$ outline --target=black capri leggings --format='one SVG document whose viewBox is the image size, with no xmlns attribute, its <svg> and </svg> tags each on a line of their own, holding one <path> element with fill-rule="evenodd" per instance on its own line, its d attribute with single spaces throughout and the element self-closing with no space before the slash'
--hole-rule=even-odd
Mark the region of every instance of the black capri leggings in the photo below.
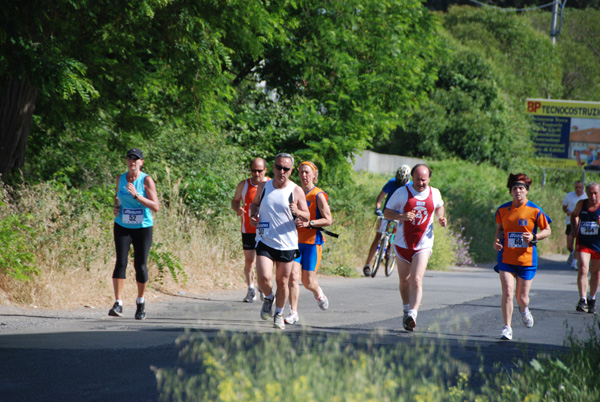
<svg viewBox="0 0 600 402">
<path fill-rule="evenodd" d="M 134 266 L 136 273 L 136 281 L 140 283 L 146 283 L 148 279 L 147 259 L 152 242 L 153 232 L 153 227 L 141 228 L 126 228 L 114 222 L 114 238 L 116 250 L 116 264 L 113 273 L 112 278 L 117 279 L 126 279 L 126 271 L 128 256 L 131 244 L 133 244 L 134 252 Z"/>
</svg>

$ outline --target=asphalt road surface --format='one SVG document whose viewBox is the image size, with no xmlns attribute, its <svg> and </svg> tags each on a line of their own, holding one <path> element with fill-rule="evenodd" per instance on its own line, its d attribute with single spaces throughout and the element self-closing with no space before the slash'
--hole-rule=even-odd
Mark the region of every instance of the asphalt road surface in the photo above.
<svg viewBox="0 0 600 402">
<path fill-rule="evenodd" d="M 262 302 L 243 303 L 244 289 L 199 295 L 177 294 L 157 303 L 147 302 L 147 320 L 137 321 L 133 318 L 135 306 L 125 304 L 124 318 L 108 317 L 107 312 L 110 307 L 72 311 L 51 311 L 0 306 L 0 401 L 158 401 L 157 383 L 152 368 L 178 367 L 179 345 L 175 342 L 186 330 L 212 336 L 221 330 L 253 334 L 280 331 L 272 328 L 272 321 L 263 321 L 258 318 Z M 523 326 L 516 305 L 513 320 L 513 341 L 499 341 L 502 319 L 500 307 L 501 290 L 498 276 L 491 267 L 455 268 L 449 271 L 427 271 L 424 281 L 424 295 L 415 330 L 412 334 L 402 328 L 402 309 L 396 273 L 387 278 L 381 271 L 376 278 L 321 278 L 320 283 L 331 301 L 329 311 L 321 311 L 310 293 L 301 288 L 299 325 L 287 326 L 284 333 L 294 336 L 328 336 L 342 332 L 347 333 L 353 342 L 359 343 L 370 337 L 383 346 L 401 343 L 412 345 L 423 339 L 445 342 L 450 348 L 452 356 L 467 363 L 476 371 L 481 365 L 482 355 L 484 372 L 513 367 L 515 359 L 531 359 L 540 352 L 561 353 L 568 349 L 567 337 L 571 334 L 584 340 L 588 335 L 588 326 L 597 326 L 594 315 L 574 311 L 577 300 L 576 272 L 566 267 L 566 256 L 555 255 L 540 259 L 540 268 L 532 284 L 530 308 L 535 319 L 535 326 L 529 330 Z"/>
</svg>

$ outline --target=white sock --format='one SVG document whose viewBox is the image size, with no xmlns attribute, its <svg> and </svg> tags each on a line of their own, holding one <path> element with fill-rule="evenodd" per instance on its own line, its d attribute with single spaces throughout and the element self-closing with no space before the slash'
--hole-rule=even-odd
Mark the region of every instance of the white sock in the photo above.
<svg viewBox="0 0 600 402">
<path fill-rule="evenodd" d="M 275 314 L 280 314 L 282 313 L 284 308 L 276 307 L 275 312 Z"/>
<path fill-rule="evenodd" d="M 121 299 L 117 299 L 116 302 L 117 304 L 122 306 L 123 305 L 123 301 Z"/>
<path fill-rule="evenodd" d="M 270 299 L 268 300 L 272 301 L 274 300 L 274 294 L 272 293 L 271 295 L 263 297 L 266 299 Z"/>
<path fill-rule="evenodd" d="M 522 313 L 522 315 L 528 314 L 526 313 L 529 312 L 529 308 L 527 307 L 525 307 L 524 311 Z"/>
<path fill-rule="evenodd" d="M 409 309 L 408 312 L 408 314 L 412 316 L 412 317 L 416 319 L 417 318 L 417 314 L 418 314 L 417 310 L 413 309 Z"/>
<path fill-rule="evenodd" d="M 404 311 L 408 312 L 410 308 L 410 304 L 403 304 L 403 311 Z"/>
<path fill-rule="evenodd" d="M 253 290 L 254 289 L 254 285 L 252 284 L 248 286 L 248 290 L 249 289 Z"/>
<path fill-rule="evenodd" d="M 144 303 L 145 301 L 144 297 L 138 297 L 136 301 L 138 305 L 139 304 Z"/>
</svg>

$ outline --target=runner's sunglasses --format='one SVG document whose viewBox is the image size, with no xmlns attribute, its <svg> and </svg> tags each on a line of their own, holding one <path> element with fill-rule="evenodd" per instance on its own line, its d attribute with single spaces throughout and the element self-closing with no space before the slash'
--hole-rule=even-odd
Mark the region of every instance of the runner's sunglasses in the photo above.
<svg viewBox="0 0 600 402">
<path fill-rule="evenodd" d="M 285 167 L 277 164 L 274 164 L 275 169 L 278 170 L 284 170 L 282 171 L 287 172 L 291 170 L 292 168 Z"/>
</svg>

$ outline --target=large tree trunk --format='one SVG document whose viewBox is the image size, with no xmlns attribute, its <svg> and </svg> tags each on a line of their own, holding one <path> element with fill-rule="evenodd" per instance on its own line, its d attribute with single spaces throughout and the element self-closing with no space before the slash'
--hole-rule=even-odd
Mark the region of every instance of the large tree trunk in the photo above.
<svg viewBox="0 0 600 402">
<path fill-rule="evenodd" d="M 28 80 L 24 79 L 20 81 L 8 80 L 4 86 L 4 90 L 0 99 L 0 175 L 3 177 L 12 172 L 23 169 L 24 165 L 27 141 L 30 131 L 32 118 L 35 107 L 35 103 L 37 95 L 37 90 L 31 86 Z"/>
</svg>

